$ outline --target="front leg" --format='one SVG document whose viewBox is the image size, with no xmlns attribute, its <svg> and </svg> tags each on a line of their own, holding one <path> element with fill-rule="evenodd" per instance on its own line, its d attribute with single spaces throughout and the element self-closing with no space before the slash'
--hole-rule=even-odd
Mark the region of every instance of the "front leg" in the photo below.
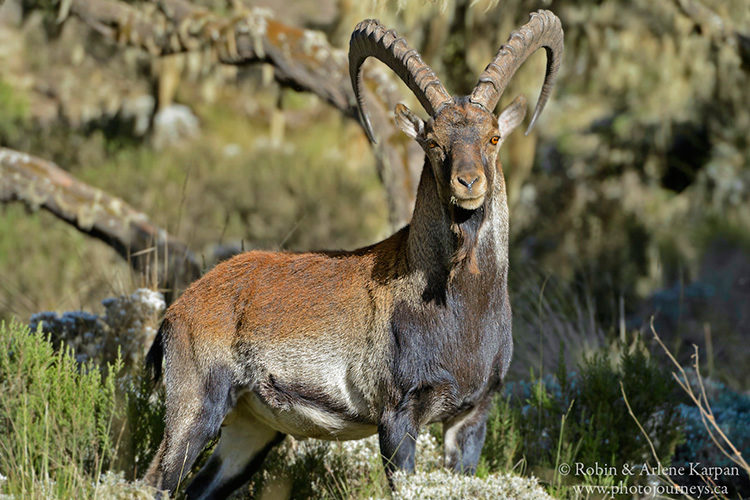
<svg viewBox="0 0 750 500">
<path fill-rule="evenodd" d="M 456 472 L 473 475 L 475 473 L 485 439 L 488 411 L 492 400 L 492 396 L 486 396 L 478 405 L 466 412 L 443 422 L 444 428 L 444 456 L 445 466 L 450 468 Z"/>
<path fill-rule="evenodd" d="M 386 410 L 383 414 L 378 429 L 381 454 L 388 479 L 390 484 L 392 473 L 398 469 L 413 472 L 415 464 L 415 455 L 416 441 L 419 429 L 412 416 L 412 412 L 405 408 L 393 410 Z"/>
</svg>

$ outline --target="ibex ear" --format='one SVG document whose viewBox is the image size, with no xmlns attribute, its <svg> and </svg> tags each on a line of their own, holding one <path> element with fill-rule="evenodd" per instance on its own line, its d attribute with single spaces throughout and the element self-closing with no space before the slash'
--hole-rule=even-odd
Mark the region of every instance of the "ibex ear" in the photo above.
<svg viewBox="0 0 750 500">
<path fill-rule="evenodd" d="M 519 124 L 520 125 L 525 117 L 527 110 L 527 106 L 526 99 L 521 95 L 519 95 L 502 111 L 498 118 L 498 123 L 500 140 L 501 144 Z"/>
<path fill-rule="evenodd" d="M 403 104 L 398 103 L 395 108 L 395 112 L 396 122 L 399 128 L 411 138 L 415 139 L 423 133 L 424 129 L 424 122 Z"/>
</svg>

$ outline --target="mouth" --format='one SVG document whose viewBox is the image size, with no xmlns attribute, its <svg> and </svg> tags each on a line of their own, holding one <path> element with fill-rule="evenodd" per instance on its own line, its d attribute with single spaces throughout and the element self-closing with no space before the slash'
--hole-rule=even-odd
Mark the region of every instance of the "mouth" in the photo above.
<svg viewBox="0 0 750 500">
<path fill-rule="evenodd" d="M 475 197 L 471 197 L 459 198 L 455 196 L 455 195 L 451 197 L 451 202 L 455 205 L 465 210 L 475 210 L 482 206 L 484 202 L 485 196 L 484 194 Z"/>
</svg>

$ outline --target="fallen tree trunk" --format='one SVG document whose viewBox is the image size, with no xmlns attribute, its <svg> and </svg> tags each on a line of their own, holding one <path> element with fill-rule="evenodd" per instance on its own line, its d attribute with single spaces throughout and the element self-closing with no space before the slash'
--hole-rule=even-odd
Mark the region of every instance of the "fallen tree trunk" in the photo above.
<svg viewBox="0 0 750 500">
<path fill-rule="evenodd" d="M 80 19 L 94 30 L 119 43 L 139 47 L 155 56 L 194 51 L 211 52 L 220 63 L 236 65 L 267 63 L 273 67 L 276 81 L 293 89 L 312 92 L 339 110 L 347 117 L 359 120 L 349 77 L 347 51 L 330 46 L 324 34 L 287 25 L 272 18 L 258 8 L 234 13 L 231 18 L 224 18 L 183 0 L 158 0 L 140 9 L 123 2 L 111 0 L 62 0 L 61 19 L 70 14 Z M 400 98 L 393 75 L 379 66 L 371 66 L 364 74 L 368 83 L 367 98 L 371 105 L 371 118 L 380 138 L 374 148 L 378 172 L 386 190 L 391 221 L 394 226 L 403 225 L 410 220 L 416 195 L 416 186 L 422 166 L 423 154 L 418 145 L 405 139 L 395 125 L 391 112 Z"/>
<path fill-rule="evenodd" d="M 169 236 L 166 231 L 154 225 L 145 214 L 134 209 L 122 200 L 76 179 L 54 163 L 9 149 L 0 147 L 0 203 L 20 201 L 33 210 L 42 208 L 84 233 L 102 241 L 114 249 L 134 270 L 156 278 L 159 287 L 170 297 L 200 276 L 202 270 L 198 261 L 183 243 Z"/>
</svg>

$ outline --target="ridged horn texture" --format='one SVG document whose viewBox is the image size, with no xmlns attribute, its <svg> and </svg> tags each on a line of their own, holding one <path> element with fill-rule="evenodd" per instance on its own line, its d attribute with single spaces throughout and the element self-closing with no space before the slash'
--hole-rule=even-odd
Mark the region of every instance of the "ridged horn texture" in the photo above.
<svg viewBox="0 0 750 500">
<path fill-rule="evenodd" d="M 501 46 L 496 55 L 480 76 L 477 84 L 470 97 L 471 102 L 481 105 L 493 112 L 501 96 L 515 73 L 528 57 L 541 47 L 546 48 L 547 64 L 545 78 L 527 133 L 531 130 L 549 98 L 562 59 L 563 49 L 563 30 L 559 18 L 548 10 L 540 10 L 531 14 L 531 20 L 510 35 L 507 43 Z"/>
<path fill-rule="evenodd" d="M 361 78 L 361 66 L 368 57 L 374 57 L 390 67 L 414 93 L 430 116 L 434 116 L 441 106 L 452 99 L 430 67 L 422 61 L 420 54 L 414 49 L 410 49 L 403 37 L 399 37 L 395 30 L 389 30 L 377 20 L 368 19 L 358 23 L 351 36 L 349 54 L 349 67 L 351 79 L 362 121 L 369 139 L 374 143 L 374 136 L 364 101 L 363 82 Z"/>
</svg>

